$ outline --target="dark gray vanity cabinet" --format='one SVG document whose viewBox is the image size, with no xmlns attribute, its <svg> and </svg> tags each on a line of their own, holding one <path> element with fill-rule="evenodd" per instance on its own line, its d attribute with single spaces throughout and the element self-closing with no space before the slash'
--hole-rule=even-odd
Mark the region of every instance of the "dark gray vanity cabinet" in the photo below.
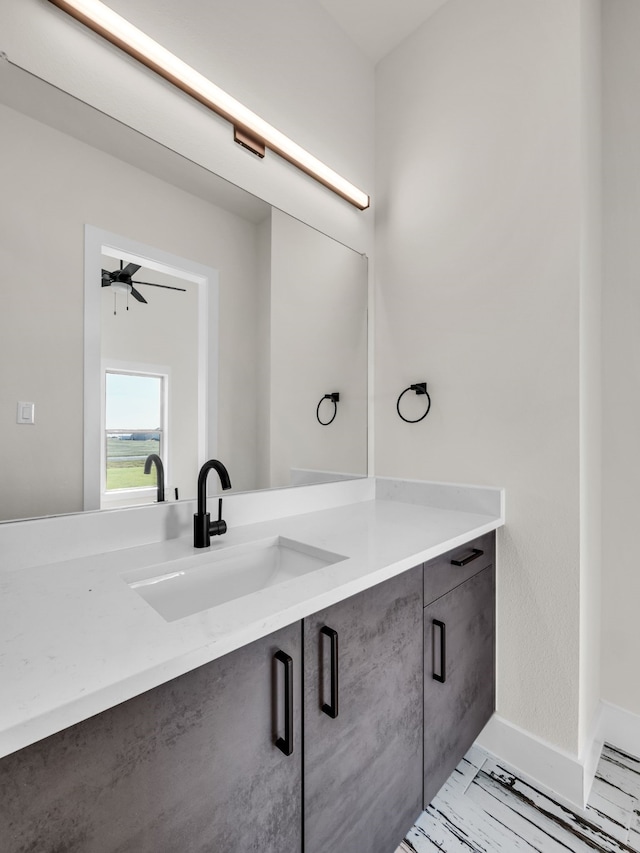
<svg viewBox="0 0 640 853">
<path fill-rule="evenodd" d="M 265 853 L 300 853 L 301 847 L 301 623 L 297 623 L 0 760 L 0 848 L 3 853 L 153 853 L 226 853 L 237 850 Z M 286 658 L 273 658 L 280 650 L 291 657 L 292 754 L 286 755 L 274 745 L 274 738 L 285 736 L 283 718 Z"/>
<path fill-rule="evenodd" d="M 304 853 L 363 853 L 392 853 L 421 810 L 422 777 L 423 617 L 422 566 L 358 594 L 304 620 L 305 665 L 304 670 Z"/>
<path fill-rule="evenodd" d="M 494 533 L 442 556 L 424 566 L 426 601 L 430 601 L 424 611 L 424 806 L 428 805 L 464 755 L 492 714 L 495 706 L 495 546 Z M 440 596 L 431 601 L 434 592 Z"/>
</svg>

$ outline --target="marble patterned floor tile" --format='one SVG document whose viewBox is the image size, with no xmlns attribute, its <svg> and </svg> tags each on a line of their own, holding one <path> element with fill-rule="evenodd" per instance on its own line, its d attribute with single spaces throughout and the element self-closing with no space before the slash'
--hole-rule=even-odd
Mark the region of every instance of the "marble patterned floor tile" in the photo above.
<svg viewBox="0 0 640 853">
<path fill-rule="evenodd" d="M 611 842 L 626 842 L 631 814 L 622 813 L 609 802 L 596 797 L 596 805 L 592 806 L 590 801 L 585 810 L 572 810 L 559 804 L 510 772 L 497 763 L 492 766 L 488 763 L 485 768 L 497 778 L 502 779 L 502 783 L 526 801 L 530 801 L 534 808 L 550 815 L 570 832 L 599 845 L 605 850 L 619 850 L 618 845 Z"/>
<path fill-rule="evenodd" d="M 467 796 L 457 797 L 449 790 L 444 790 L 418 820 L 414 828 L 416 834 L 408 836 L 418 853 L 433 849 L 470 853 L 530 853 L 541 850 L 534 837 L 526 837 L 514 827 L 512 819 L 506 824 L 504 815 L 499 807 L 488 810 L 482 804 Z M 547 853 L 567 853 L 550 846 Z M 430 843 L 425 846 L 420 843 L 426 840 Z"/>
<path fill-rule="evenodd" d="M 452 787 L 461 794 L 464 794 L 475 777 L 481 767 L 488 757 L 485 753 L 484 758 L 480 764 L 470 762 L 466 756 L 458 765 L 446 784 Z M 478 756 L 473 756 L 474 761 L 478 762 Z"/>
<path fill-rule="evenodd" d="M 623 841 L 627 838 L 633 812 L 637 804 L 637 798 L 595 776 L 587 807 L 584 813 L 587 818 L 604 829 L 615 837 Z"/>
<path fill-rule="evenodd" d="M 415 849 L 409 846 L 405 838 L 395 852 L 396 853 L 415 853 Z"/>
<path fill-rule="evenodd" d="M 489 753 L 479 747 L 473 745 L 469 750 L 464 757 L 464 760 L 478 769 L 481 769 L 483 765 L 490 756 Z"/>
<path fill-rule="evenodd" d="M 472 747 L 428 808 L 421 814 L 396 853 L 546 853 L 640 853 L 640 760 L 605 744 L 586 809 L 574 811 L 560 804 L 480 749 Z"/>
<path fill-rule="evenodd" d="M 632 849 L 638 853 L 640 853 L 640 808 L 636 808 L 632 815 L 627 843 Z"/>
<path fill-rule="evenodd" d="M 496 762 L 492 764 L 488 762 L 485 766 L 487 772 L 480 772 L 468 794 L 474 796 L 477 789 L 487 791 L 534 827 L 574 852 L 592 849 L 607 851 L 607 853 L 622 853 L 624 846 L 620 843 L 627 839 L 625 830 L 623 838 L 611 835 L 608 829 L 619 829 L 614 823 L 607 822 L 606 815 L 597 823 L 584 813 L 579 814 L 558 803 L 512 773 Z"/>
<path fill-rule="evenodd" d="M 608 745 L 605 745 L 596 771 L 596 777 L 608 782 L 640 800 L 640 760 Z"/>
</svg>

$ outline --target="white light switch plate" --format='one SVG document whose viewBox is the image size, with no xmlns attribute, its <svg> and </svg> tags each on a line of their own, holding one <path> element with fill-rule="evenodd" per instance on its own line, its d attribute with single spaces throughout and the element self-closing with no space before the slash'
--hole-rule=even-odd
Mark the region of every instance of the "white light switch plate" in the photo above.
<svg viewBox="0 0 640 853">
<path fill-rule="evenodd" d="M 17 415 L 16 422 L 19 424 L 35 424 L 35 403 L 31 402 L 19 401 L 17 404 Z"/>
</svg>

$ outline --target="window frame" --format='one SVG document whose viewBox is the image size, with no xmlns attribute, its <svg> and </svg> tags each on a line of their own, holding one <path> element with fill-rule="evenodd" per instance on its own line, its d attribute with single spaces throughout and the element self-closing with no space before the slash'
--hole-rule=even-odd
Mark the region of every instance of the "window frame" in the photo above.
<svg viewBox="0 0 640 853">
<path fill-rule="evenodd" d="M 101 428 L 100 479 L 100 508 L 109 508 L 155 502 L 157 493 L 157 481 L 150 476 L 151 481 L 149 486 L 107 490 L 107 434 L 119 433 L 124 434 L 148 433 L 149 432 L 160 433 L 160 456 L 164 467 L 165 483 L 169 482 L 169 475 L 171 470 L 169 409 L 170 391 L 170 367 L 162 365 L 144 364 L 107 359 L 102 361 L 101 370 Z M 115 374 L 157 378 L 161 380 L 160 404 L 160 429 L 153 427 L 142 429 L 106 429 L 106 412 L 107 374 Z"/>
</svg>

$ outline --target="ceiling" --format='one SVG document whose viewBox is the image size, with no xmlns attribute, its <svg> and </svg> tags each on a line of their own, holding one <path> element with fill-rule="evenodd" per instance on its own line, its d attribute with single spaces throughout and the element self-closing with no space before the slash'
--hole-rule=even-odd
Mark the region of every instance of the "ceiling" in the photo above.
<svg viewBox="0 0 640 853">
<path fill-rule="evenodd" d="M 382 58 L 440 8 L 448 0 L 318 0 L 356 44 L 375 62 Z"/>
</svg>

